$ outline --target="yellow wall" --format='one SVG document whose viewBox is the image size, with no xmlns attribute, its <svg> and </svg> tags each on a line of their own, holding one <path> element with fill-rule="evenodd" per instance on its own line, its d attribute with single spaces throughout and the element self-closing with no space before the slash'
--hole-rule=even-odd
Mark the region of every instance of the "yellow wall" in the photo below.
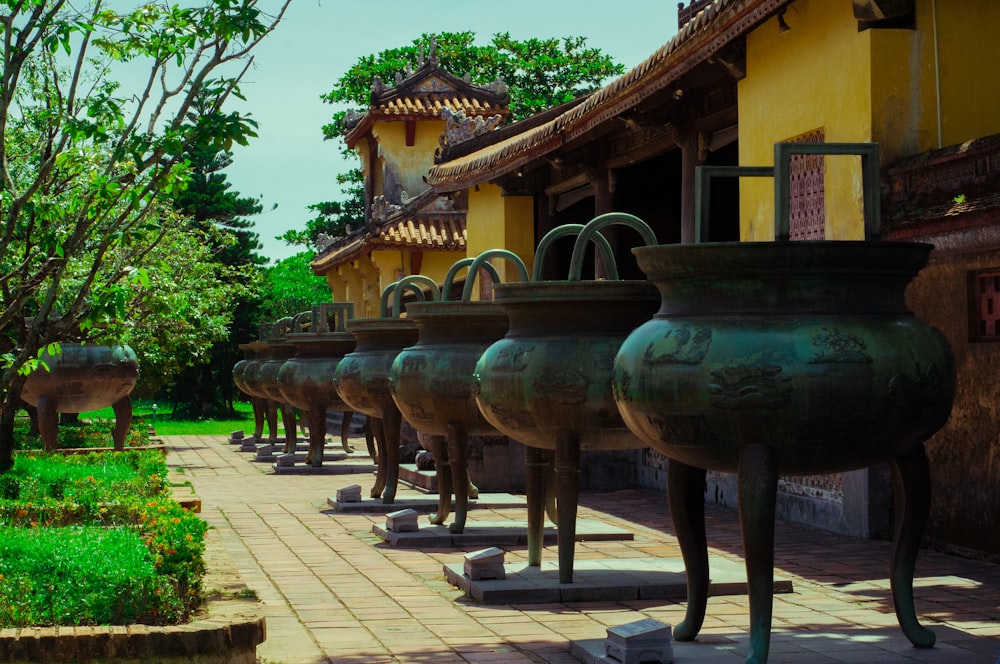
<svg viewBox="0 0 1000 664">
<path fill-rule="evenodd" d="M 380 121 L 375 123 L 372 130 L 378 141 L 380 154 L 387 170 L 391 169 L 400 184 L 409 196 L 414 196 L 429 188 L 422 178 L 433 165 L 434 154 L 441 134 L 444 130 L 444 120 L 423 119 L 417 122 L 413 146 L 406 146 L 406 122 L 398 121 Z"/>
<path fill-rule="evenodd" d="M 467 220 L 468 256 L 476 256 L 487 250 L 500 248 L 510 250 L 521 258 L 530 273 L 534 256 L 535 239 L 534 234 L 534 204 L 532 196 L 503 196 L 500 188 L 491 184 L 481 184 L 469 192 L 469 206 Z M 507 261 L 499 259 L 491 261 L 497 268 L 503 282 L 518 280 L 516 269 Z"/>
<path fill-rule="evenodd" d="M 872 31 L 858 32 L 850 3 L 825 0 L 796 0 L 785 15 L 790 31 L 780 33 L 776 19 L 771 19 L 747 36 L 747 76 L 738 84 L 740 165 L 773 165 L 773 143 L 794 138 L 818 129 L 824 130 L 826 142 L 865 142 L 871 140 L 869 41 Z M 827 157 L 826 162 L 826 239 L 860 239 L 862 231 L 861 184 L 859 161 L 857 157 Z M 746 178 L 741 181 L 741 240 L 773 240 L 774 220 L 773 181 L 768 178 Z"/>
<path fill-rule="evenodd" d="M 747 76 L 739 84 L 740 164 L 745 165 L 772 165 L 774 144 L 822 128 L 827 142 L 879 142 L 883 170 L 902 157 L 1000 132 L 1000 71 L 994 65 L 996 44 L 1000 43 L 1000 4 L 994 0 L 917 0 L 917 30 L 870 29 L 859 33 L 849 2 L 823 0 L 795 0 L 784 15 L 791 30 L 781 33 L 773 18 L 747 36 Z M 861 179 L 857 157 L 826 157 L 826 239 L 859 239 L 862 235 Z M 741 183 L 741 239 L 768 240 L 773 239 L 773 183 L 768 179 L 744 179 Z M 938 90 L 940 86 L 941 131 L 938 137 Z M 935 25 L 937 36 L 937 57 L 935 61 Z"/>
</svg>

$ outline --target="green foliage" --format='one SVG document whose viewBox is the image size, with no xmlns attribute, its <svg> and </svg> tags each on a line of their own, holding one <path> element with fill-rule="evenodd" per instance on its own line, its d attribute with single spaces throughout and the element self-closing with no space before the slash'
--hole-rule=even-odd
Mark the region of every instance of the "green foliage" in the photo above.
<svg viewBox="0 0 1000 664">
<path fill-rule="evenodd" d="M 443 33 L 426 33 L 408 45 L 361 57 L 336 83 L 333 89 L 322 97 L 326 102 L 368 106 L 372 82 L 377 75 L 384 81 L 392 81 L 397 73 L 416 63 L 422 50 L 425 54 L 432 40 L 436 40 L 440 68 L 459 76 L 469 73 L 471 82 L 480 85 L 487 84 L 499 78 L 508 86 L 511 97 L 509 121 L 516 121 L 594 90 L 610 77 L 624 73 L 624 68 L 598 49 L 586 47 L 586 37 L 575 37 L 517 40 L 508 33 L 496 33 L 487 45 L 476 45 L 474 32 Z M 343 131 L 343 112 L 338 112 L 323 130 L 326 138 L 339 138 Z"/>
<path fill-rule="evenodd" d="M 312 305 L 330 301 L 330 290 L 324 278 L 314 275 L 309 266 L 314 256 L 313 252 L 306 251 L 285 259 L 265 270 L 263 292 L 260 313 L 261 321 L 274 321 L 286 316 L 310 309 Z"/>
<path fill-rule="evenodd" d="M 203 563 L 205 523 L 168 497 L 167 468 L 162 454 L 155 452 L 128 452 L 65 456 L 17 455 L 13 468 L 0 476 L 0 627 L 57 624 L 66 625 L 143 623 L 160 624 L 184 620 L 199 603 Z"/>
<path fill-rule="evenodd" d="M 458 76 L 469 74 L 472 84 L 485 85 L 499 79 L 507 85 L 511 97 L 509 122 L 517 121 L 596 89 L 611 77 L 624 73 L 624 67 L 598 49 L 587 47 L 585 37 L 515 39 L 508 33 L 495 33 L 487 45 L 476 44 L 476 35 L 472 32 L 422 34 L 410 44 L 359 58 L 351 68 L 338 79 L 332 90 L 322 96 L 323 100 L 335 105 L 368 108 L 373 80 L 377 77 L 386 82 L 393 81 L 397 73 L 417 63 L 422 53 L 426 56 L 432 40 L 436 41 L 439 67 Z M 352 169 L 339 177 L 342 200 L 309 206 L 317 215 L 308 221 L 304 231 L 288 231 L 277 238 L 291 244 L 314 246 L 321 235 L 343 236 L 348 223 L 357 228 L 364 222 L 364 197 L 360 169 Z M 339 139 L 344 131 L 345 109 L 335 112 L 330 123 L 323 127 L 324 138 Z M 356 153 L 345 148 L 345 154 L 357 159 Z"/>
<path fill-rule="evenodd" d="M 0 625 L 11 627 L 59 625 L 114 624 L 172 622 L 185 614 L 185 602 L 168 578 L 157 573 L 153 559 L 141 535 L 127 528 L 111 528 L 74 526 L 54 529 L 0 528 Z"/>
<path fill-rule="evenodd" d="M 108 336 L 126 327 L 178 327 L 181 339 L 174 348 L 200 354 L 213 343 L 212 329 L 225 329 L 226 309 L 210 296 L 184 312 L 194 316 L 205 313 L 206 321 L 179 327 L 179 313 L 157 319 L 156 313 L 169 311 L 164 301 L 184 302 L 176 290 L 160 299 L 148 291 L 158 283 L 171 282 L 198 294 L 173 263 L 183 263 L 190 257 L 173 251 L 195 245 L 196 239 L 182 237 L 190 228 L 173 220 L 165 206 L 193 180 L 186 154 L 197 145 L 220 152 L 256 136 L 253 119 L 223 110 L 228 98 L 241 95 L 239 85 L 248 65 L 247 55 L 275 25 L 288 3 L 281 2 L 274 17 L 262 13 L 256 0 L 208 0 L 196 7 L 150 3 L 130 10 L 108 9 L 101 4 L 35 0 L 29 3 L 5 1 L 0 43 L 3 76 L 0 80 L 0 354 L 4 358 L 0 378 L 0 470 L 10 465 L 13 419 L 26 373 L 41 347 L 54 342 L 96 337 L 94 330 L 105 329 Z M 108 74 L 126 61 L 149 72 L 146 85 L 125 92 Z M 210 331 L 209 335 L 186 334 L 199 327 Z M 145 330 L 147 340 L 158 334 Z"/>
</svg>

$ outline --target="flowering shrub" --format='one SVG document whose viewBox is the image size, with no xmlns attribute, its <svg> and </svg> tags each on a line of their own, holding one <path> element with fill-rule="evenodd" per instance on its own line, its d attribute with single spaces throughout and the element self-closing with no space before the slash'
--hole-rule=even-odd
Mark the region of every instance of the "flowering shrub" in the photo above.
<svg viewBox="0 0 1000 664">
<path fill-rule="evenodd" d="M 161 623 L 183 621 L 200 602 L 206 523 L 170 498 L 166 464 L 160 452 L 127 452 L 64 456 L 17 455 L 13 469 L 0 476 L 0 627 L 48 624 L 95 624 L 139 622 Z"/>
</svg>

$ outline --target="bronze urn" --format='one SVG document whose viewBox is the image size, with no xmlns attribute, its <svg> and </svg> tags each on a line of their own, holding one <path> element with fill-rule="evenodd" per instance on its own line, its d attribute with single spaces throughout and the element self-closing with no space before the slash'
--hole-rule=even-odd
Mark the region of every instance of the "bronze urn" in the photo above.
<svg viewBox="0 0 1000 664">
<path fill-rule="evenodd" d="M 401 300 L 397 298 L 392 317 L 388 315 L 388 300 L 391 295 L 402 292 L 411 286 L 422 298 L 422 292 L 417 284 L 423 284 L 436 294 L 437 286 L 431 279 L 414 274 L 392 284 L 383 291 L 380 301 L 380 316 L 376 318 L 348 320 L 346 326 L 357 342 L 355 349 L 346 355 L 336 368 L 334 379 L 338 393 L 349 407 L 368 416 L 378 448 L 378 472 L 370 495 L 374 498 L 381 497 L 384 504 L 392 504 L 395 499 L 399 475 L 399 452 L 401 415 L 391 395 L 389 375 L 393 361 L 401 351 L 417 342 L 418 336 L 417 325 L 408 319 L 399 317 Z"/>
<path fill-rule="evenodd" d="M 59 354 L 42 353 L 41 359 L 48 366 L 48 370 L 40 368 L 29 375 L 22 389 L 21 399 L 38 409 L 39 432 L 46 450 L 51 452 L 57 448 L 58 414 L 87 412 L 113 406 L 116 422 L 112 435 L 114 449 L 122 451 L 132 419 L 131 394 L 138 379 L 138 361 L 134 350 L 126 344 L 107 345 L 85 342 L 63 342 Z"/>
<path fill-rule="evenodd" d="M 304 462 L 316 468 L 322 465 L 327 427 L 327 411 L 345 411 L 345 419 L 350 420 L 351 408 L 343 402 L 336 390 L 334 375 L 337 366 L 346 354 L 354 350 L 356 343 L 354 336 L 345 330 L 345 322 L 353 314 L 353 303 L 328 303 L 315 306 L 308 316 L 310 322 L 306 330 L 302 324 L 293 325 L 284 342 L 291 347 L 293 354 L 284 361 L 277 371 L 275 378 L 285 402 L 305 413 L 309 430 L 309 449 Z M 342 439 L 343 448 L 349 452 L 353 451 L 344 435 Z"/>
<path fill-rule="evenodd" d="M 508 333 L 484 351 L 475 368 L 475 396 L 483 417 L 498 431 L 527 446 L 528 565 L 540 566 L 549 457 L 554 450 L 554 487 L 557 506 L 559 573 L 560 583 L 572 583 L 581 449 L 632 449 L 646 446 L 623 423 L 611 395 L 611 376 L 614 357 L 623 339 L 655 312 L 660 298 L 650 282 L 618 280 L 613 254 L 599 230 L 611 225 L 626 225 L 639 231 L 648 244 L 655 244 L 655 235 L 640 219 L 627 214 L 613 213 L 596 218 L 587 225 L 564 225 L 548 233 L 538 244 L 533 272 L 537 280 L 548 249 L 554 240 L 565 235 L 577 235 L 577 249 L 594 240 L 612 277 L 604 280 L 580 280 L 583 251 L 574 251 L 569 280 L 502 284 L 494 287 L 494 299 L 510 317 Z"/>
<path fill-rule="evenodd" d="M 448 526 L 451 533 L 463 533 L 466 521 L 470 487 L 466 454 L 468 435 L 494 435 L 496 431 L 481 415 L 473 394 L 473 370 L 483 351 L 507 331 L 508 317 L 498 304 L 488 301 L 469 301 L 476 275 L 470 271 L 466 283 L 466 290 L 461 301 L 442 300 L 409 303 L 406 307 L 407 318 L 417 325 L 418 341 L 401 351 L 393 361 L 389 375 L 393 399 L 403 417 L 417 430 L 429 435 L 438 476 L 439 504 L 437 513 L 431 516 L 432 523 L 443 524 L 450 512 L 452 490 L 455 497 L 455 520 Z M 447 297 L 457 272 L 469 266 L 473 259 L 467 258 L 455 264 L 445 278 L 441 298 Z M 493 271 L 487 262 L 482 268 Z M 494 269 L 494 281 L 500 281 Z"/>
<path fill-rule="evenodd" d="M 891 584 L 896 613 L 905 635 L 917 646 L 932 646 L 935 636 L 916 621 L 912 585 L 915 562 L 929 507 L 929 468 L 922 443 L 948 420 L 955 389 L 955 364 L 945 337 L 913 316 L 904 303 L 904 290 L 928 259 L 932 245 L 878 241 L 877 151 L 874 169 L 866 163 L 866 241 L 788 241 L 787 207 L 778 206 L 775 242 L 717 243 L 634 248 L 640 267 L 662 294 L 659 312 L 625 339 L 614 362 L 614 393 L 623 420 L 637 436 L 669 457 L 668 496 L 688 575 L 687 618 L 673 629 L 675 638 L 688 641 L 697 635 L 705 614 L 708 584 L 703 488 L 706 469 L 737 473 L 740 518 L 749 587 L 751 641 L 747 662 L 767 661 L 772 609 L 774 520 L 777 482 L 780 474 L 817 474 L 857 469 L 887 461 L 891 466 L 897 513 Z M 872 152 L 868 145 L 814 144 L 813 149 L 848 154 Z M 786 179 L 776 175 L 776 201 L 787 201 Z M 786 163 L 788 152 L 776 149 L 776 164 Z"/>
</svg>

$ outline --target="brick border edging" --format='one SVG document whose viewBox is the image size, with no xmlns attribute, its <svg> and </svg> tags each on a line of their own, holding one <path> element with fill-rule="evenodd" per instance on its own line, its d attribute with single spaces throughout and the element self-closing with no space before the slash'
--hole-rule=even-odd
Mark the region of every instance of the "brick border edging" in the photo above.
<svg viewBox="0 0 1000 664">
<path fill-rule="evenodd" d="M 0 662 L 24 663 L 47 662 L 71 662 L 78 663 L 152 660 L 166 662 L 173 658 L 187 662 L 195 658 L 199 663 L 252 664 L 256 663 L 256 647 L 266 639 L 266 625 L 258 600 L 238 598 L 236 593 L 247 588 L 223 547 L 211 529 L 206 536 L 204 589 L 219 590 L 221 597 L 208 600 L 204 605 L 202 617 L 184 624 L 169 626 L 150 626 L 146 625 L 74 627 L 70 626 L 7 628 L 0 630 Z"/>
</svg>

